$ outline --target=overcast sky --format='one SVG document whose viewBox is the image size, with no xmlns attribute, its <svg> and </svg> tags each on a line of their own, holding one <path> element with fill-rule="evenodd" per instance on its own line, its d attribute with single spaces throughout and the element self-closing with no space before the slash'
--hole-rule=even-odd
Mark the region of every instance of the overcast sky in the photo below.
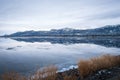
<svg viewBox="0 0 120 80">
<path fill-rule="evenodd" d="M 0 0 L 0 35 L 5 34 L 11 33 L 19 31 L 32 30 L 42 30 L 57 29 L 66 27 L 71 28 L 84 29 L 100 27 L 106 25 L 110 25 L 119 24 L 120 22 L 120 0 Z"/>
</svg>

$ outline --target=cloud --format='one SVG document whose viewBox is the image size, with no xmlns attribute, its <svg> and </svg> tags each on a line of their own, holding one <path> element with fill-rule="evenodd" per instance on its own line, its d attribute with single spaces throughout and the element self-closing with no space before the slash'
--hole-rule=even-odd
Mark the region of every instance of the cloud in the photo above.
<svg viewBox="0 0 120 80">
<path fill-rule="evenodd" d="M 21 31 L 33 29 L 34 30 L 48 30 L 52 28 L 59 28 L 68 27 L 82 29 L 93 28 L 103 26 L 109 24 L 118 24 L 120 20 L 120 4 L 119 6 L 120 0 L 0 0 L 0 30 L 2 33 L 11 32 Z"/>
<path fill-rule="evenodd" d="M 117 10 L 113 10 L 105 12 L 102 13 L 89 16 L 88 15 L 88 20 L 97 20 L 110 19 L 119 18 L 120 16 L 120 11 L 119 13 L 120 9 Z"/>
</svg>

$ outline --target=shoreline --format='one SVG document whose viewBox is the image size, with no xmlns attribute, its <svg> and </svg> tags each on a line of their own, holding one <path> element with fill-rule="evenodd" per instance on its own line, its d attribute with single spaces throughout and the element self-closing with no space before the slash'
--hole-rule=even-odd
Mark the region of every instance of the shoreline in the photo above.
<svg viewBox="0 0 120 80">
<path fill-rule="evenodd" d="M 92 58 L 88 60 L 80 60 L 80 62 L 78 64 L 78 69 L 77 67 L 72 69 L 66 70 L 62 72 L 58 72 L 58 68 L 57 67 L 53 65 L 46 67 L 42 69 L 37 70 L 33 75 L 25 76 L 19 74 L 21 73 L 14 72 L 10 72 L 6 73 L 1 76 L 0 80 L 120 80 L 120 55 L 115 56 L 111 55 L 103 55 L 103 56 Z"/>
<path fill-rule="evenodd" d="M 116 67 L 114 67 L 106 69 L 99 70 L 94 73 L 89 75 L 83 79 L 84 80 L 119 80 L 120 78 L 120 66 Z M 79 71 L 77 67 L 76 69 L 72 69 L 62 72 L 58 72 L 57 75 L 59 79 L 56 80 L 65 80 L 61 78 L 64 78 L 66 75 L 70 80 L 70 75 L 72 78 L 73 76 L 77 79 L 71 79 L 72 80 L 82 80 L 81 78 L 79 74 Z"/>
</svg>

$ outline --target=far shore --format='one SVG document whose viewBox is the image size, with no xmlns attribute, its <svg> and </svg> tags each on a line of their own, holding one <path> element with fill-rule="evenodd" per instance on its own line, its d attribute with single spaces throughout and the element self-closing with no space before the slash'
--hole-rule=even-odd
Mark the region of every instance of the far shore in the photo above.
<svg viewBox="0 0 120 80">
<path fill-rule="evenodd" d="M 42 36 L 0 36 L 0 38 L 106 38 L 104 39 L 111 38 L 120 38 L 120 35 L 46 35 Z"/>
</svg>

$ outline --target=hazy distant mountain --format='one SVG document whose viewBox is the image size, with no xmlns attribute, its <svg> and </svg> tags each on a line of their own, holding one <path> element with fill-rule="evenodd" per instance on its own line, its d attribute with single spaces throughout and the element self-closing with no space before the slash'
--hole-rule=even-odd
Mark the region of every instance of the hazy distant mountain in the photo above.
<svg viewBox="0 0 120 80">
<path fill-rule="evenodd" d="M 28 37 L 32 36 L 30 37 L 35 36 L 39 36 L 37 37 L 42 36 L 88 36 L 93 35 L 91 36 L 98 35 L 120 35 L 120 25 L 108 25 L 100 28 L 92 29 L 81 30 L 68 28 L 58 29 L 53 29 L 49 31 L 32 31 L 18 32 L 14 33 L 10 35 L 4 35 L 7 37 Z"/>
</svg>

